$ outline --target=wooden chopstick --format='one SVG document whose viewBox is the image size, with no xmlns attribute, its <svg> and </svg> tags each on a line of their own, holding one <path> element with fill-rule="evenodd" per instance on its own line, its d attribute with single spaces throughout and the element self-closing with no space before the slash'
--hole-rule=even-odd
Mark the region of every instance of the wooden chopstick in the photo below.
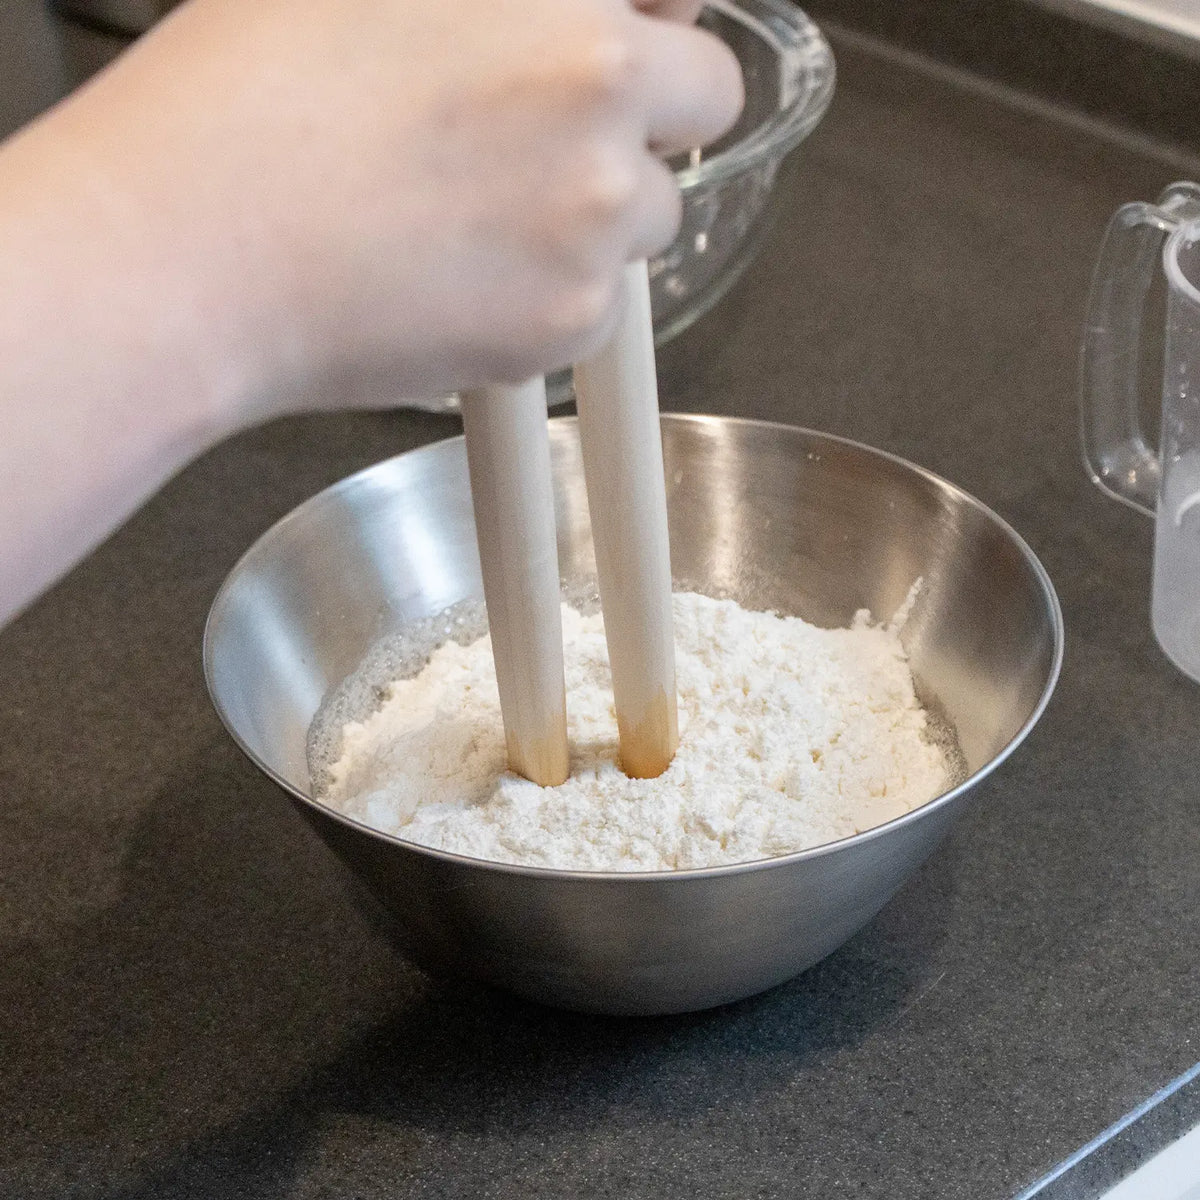
<svg viewBox="0 0 1200 1200">
<path fill-rule="evenodd" d="M 627 266 L 622 282 L 622 317 L 613 339 L 595 357 L 576 366 L 574 373 L 584 468 L 619 733 L 621 767 L 628 776 L 654 778 L 667 769 L 679 744 L 667 511 L 648 278 L 645 261 Z"/>
<path fill-rule="evenodd" d="M 558 561 L 544 379 L 538 378 L 514 387 L 498 386 L 462 393 L 461 402 L 484 589 L 510 769 L 544 787 L 564 783 L 569 773 Z"/>
</svg>

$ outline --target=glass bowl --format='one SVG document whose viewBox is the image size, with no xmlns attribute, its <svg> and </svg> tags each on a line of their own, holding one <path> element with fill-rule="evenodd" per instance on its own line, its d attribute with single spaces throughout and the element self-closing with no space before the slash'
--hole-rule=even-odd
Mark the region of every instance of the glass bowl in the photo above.
<svg viewBox="0 0 1200 1200">
<path fill-rule="evenodd" d="M 832 51 L 813 21 L 787 0 L 710 0 L 699 22 L 735 50 L 745 79 L 746 103 L 738 123 L 719 143 L 673 162 L 683 199 L 681 231 L 669 247 L 649 263 L 656 343 L 662 344 L 696 320 L 723 296 L 752 260 L 771 221 L 773 185 L 784 157 L 812 132 L 828 108 L 834 91 L 835 69 Z"/>
<path fill-rule="evenodd" d="M 648 262 L 656 344 L 663 345 L 711 308 L 737 280 L 753 258 L 771 224 L 775 180 L 785 156 L 813 131 L 827 110 L 834 92 L 835 64 L 830 47 L 811 18 L 788 0 L 710 0 L 698 23 L 720 37 L 738 56 L 745 82 L 745 107 L 735 127 L 713 146 L 672 159 L 683 202 L 681 229 L 669 248 Z M 573 399 L 569 368 L 547 377 L 548 403 L 553 406 Z M 452 413 L 459 408 L 456 394 L 409 405 Z"/>
</svg>

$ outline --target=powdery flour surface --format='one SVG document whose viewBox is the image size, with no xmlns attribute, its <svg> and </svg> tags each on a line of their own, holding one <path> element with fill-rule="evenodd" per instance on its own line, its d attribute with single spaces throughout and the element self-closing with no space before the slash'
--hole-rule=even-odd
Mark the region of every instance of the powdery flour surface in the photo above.
<svg viewBox="0 0 1200 1200">
<path fill-rule="evenodd" d="M 365 720 L 344 725 L 341 757 L 330 767 L 323 801 L 383 831 L 426 845 L 485 859 L 561 868 L 631 871 L 691 868 L 770 857 L 827 842 L 882 823 L 937 796 L 953 782 L 949 756 L 932 739 L 895 626 L 873 626 L 862 612 L 849 630 L 823 630 L 795 618 L 746 611 L 735 603 L 686 593 L 674 597 L 681 741 L 669 771 L 656 780 L 629 780 L 616 766 L 617 736 L 602 618 L 563 609 L 572 776 L 562 786 L 544 789 L 508 772 L 490 640 L 440 646 L 417 677 L 388 684 L 382 706 Z"/>
</svg>

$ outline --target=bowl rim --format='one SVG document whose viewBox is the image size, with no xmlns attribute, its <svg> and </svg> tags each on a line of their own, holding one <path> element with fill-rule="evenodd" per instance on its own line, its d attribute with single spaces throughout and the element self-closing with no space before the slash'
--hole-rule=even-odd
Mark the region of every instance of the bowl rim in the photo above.
<svg viewBox="0 0 1200 1200">
<path fill-rule="evenodd" d="M 787 48 L 799 56 L 803 85 L 794 99 L 737 142 L 709 158 L 675 171 L 676 182 L 684 194 L 745 172 L 769 158 L 780 159 L 811 133 L 830 106 L 836 82 L 836 67 L 832 49 L 817 25 L 801 8 L 787 0 L 706 0 L 706 6 L 759 33 L 766 41 L 785 39 Z M 751 5 L 764 15 L 750 11 Z"/>
<path fill-rule="evenodd" d="M 354 830 L 406 850 L 454 864 L 549 880 L 576 880 L 592 882 L 656 884 L 671 880 L 697 880 L 787 867 L 808 859 L 838 854 L 919 821 L 954 802 L 996 770 L 1024 742 L 1045 711 L 1059 680 L 1064 656 L 1065 626 L 1060 602 L 1048 572 L 1027 542 L 1011 525 L 975 496 L 930 470 L 899 455 L 849 438 L 783 422 L 709 414 L 662 412 L 659 419 L 667 424 L 752 427 L 825 440 L 885 460 L 917 474 L 941 491 L 974 509 L 1009 538 L 1031 570 L 1051 620 L 1053 636 L 1052 662 L 1037 702 L 1020 728 L 992 759 L 947 791 L 908 812 L 862 832 L 782 855 L 703 867 L 647 871 L 625 871 L 558 868 L 482 859 L 424 845 L 380 830 L 327 805 L 294 786 L 260 758 L 241 737 L 218 698 L 214 680 L 213 629 L 217 615 L 246 562 L 284 527 L 300 519 L 307 510 L 327 501 L 330 496 L 353 487 L 366 476 L 408 456 L 436 450 L 446 453 L 465 442 L 463 435 L 435 440 L 361 469 L 317 492 L 267 528 L 239 557 L 217 591 L 206 618 L 202 646 L 203 671 L 209 699 L 228 735 L 254 766 L 295 800 Z M 550 418 L 550 428 L 577 425 L 575 415 Z"/>
</svg>

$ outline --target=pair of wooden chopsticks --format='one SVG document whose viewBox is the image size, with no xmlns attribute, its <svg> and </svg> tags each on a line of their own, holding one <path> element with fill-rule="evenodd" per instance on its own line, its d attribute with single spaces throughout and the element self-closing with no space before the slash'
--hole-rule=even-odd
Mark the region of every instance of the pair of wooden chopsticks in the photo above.
<svg viewBox="0 0 1200 1200">
<path fill-rule="evenodd" d="M 670 566 L 664 477 L 648 280 L 645 261 L 625 268 L 620 324 L 608 346 L 574 370 L 581 443 L 600 594 L 612 672 L 621 768 L 628 776 L 658 777 L 672 761 L 678 741 Z M 493 387 L 463 394 L 462 403 L 469 467 L 484 586 L 510 769 L 545 787 L 562 783 L 569 774 L 558 562 L 544 381 L 540 378 L 516 387 Z"/>
</svg>

